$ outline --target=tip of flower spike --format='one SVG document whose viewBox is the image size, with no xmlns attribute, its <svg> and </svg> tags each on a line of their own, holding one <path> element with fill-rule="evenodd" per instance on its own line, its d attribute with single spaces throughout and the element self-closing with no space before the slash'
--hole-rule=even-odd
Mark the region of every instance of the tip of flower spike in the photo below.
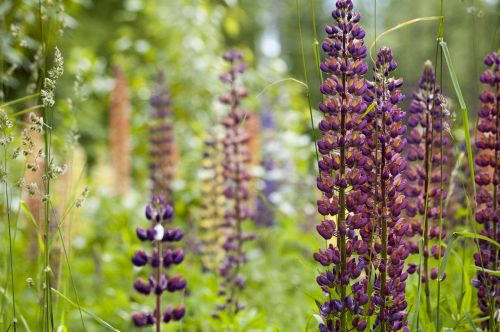
<svg viewBox="0 0 500 332">
<path fill-rule="evenodd" d="M 227 52 L 223 55 L 223 59 L 229 62 L 233 62 L 234 61 L 242 58 L 242 53 L 236 50 L 232 50 Z"/>
</svg>

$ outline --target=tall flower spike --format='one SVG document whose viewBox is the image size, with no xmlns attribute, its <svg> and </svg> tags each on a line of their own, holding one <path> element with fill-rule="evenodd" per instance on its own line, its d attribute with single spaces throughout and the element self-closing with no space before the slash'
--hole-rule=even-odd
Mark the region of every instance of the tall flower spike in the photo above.
<svg viewBox="0 0 500 332">
<path fill-rule="evenodd" d="M 247 168 L 251 158 L 248 144 L 250 137 L 245 128 L 246 112 L 240 109 L 240 102 L 249 94 L 244 87 L 237 87 L 237 76 L 245 71 L 246 66 L 239 51 L 230 51 L 223 56 L 224 60 L 230 64 L 230 70 L 220 76 L 222 82 L 231 86 L 228 92 L 219 98 L 221 103 L 229 106 L 229 111 L 223 121 L 223 125 L 226 131 L 224 141 L 224 155 L 223 168 L 227 186 L 224 192 L 228 202 L 225 214 L 225 240 L 223 247 L 225 254 L 225 258 L 219 269 L 220 274 L 222 278 L 220 294 L 226 297 L 225 303 L 219 306 L 218 310 L 225 310 L 231 316 L 239 312 L 243 307 L 238 298 L 239 293 L 244 287 L 244 279 L 240 274 L 240 266 L 247 261 L 243 248 L 243 242 L 252 239 L 253 235 L 244 233 L 242 229 L 243 222 L 250 219 L 248 203 L 249 195 L 248 183 L 251 178 Z"/>
<path fill-rule="evenodd" d="M 447 193 L 440 190 L 448 188 L 449 176 L 453 167 L 451 155 L 451 138 L 448 130 L 446 130 L 449 116 L 445 100 L 440 88 L 436 83 L 434 69 L 430 61 L 426 61 L 423 72 L 418 85 L 418 90 L 413 93 L 413 99 L 409 108 L 408 127 L 409 125 L 407 158 L 410 163 L 405 177 L 409 184 L 406 188 L 405 193 L 409 200 L 406 214 L 411 220 L 411 234 L 423 236 L 424 244 L 424 270 L 422 274 L 428 309 L 430 312 L 430 280 L 438 278 L 438 264 L 437 262 L 430 268 L 429 255 L 438 260 L 445 254 L 444 246 L 439 247 L 440 240 L 446 236 L 442 221 L 446 216 L 444 205 Z M 410 241 L 409 243 L 412 253 L 418 253 L 418 247 L 416 242 Z"/>
<path fill-rule="evenodd" d="M 171 102 L 170 93 L 168 89 L 165 85 L 165 78 L 163 72 L 160 72 L 158 76 L 158 88 L 155 94 L 151 97 L 150 104 L 154 108 L 150 130 L 150 171 L 152 183 L 152 190 L 153 194 L 162 195 L 166 197 L 167 201 L 172 202 L 172 191 L 170 185 L 173 177 L 176 151 L 173 132 Z"/>
<path fill-rule="evenodd" d="M 130 111 L 129 92 L 127 80 L 122 69 L 116 66 L 114 72 L 115 84 L 110 97 L 109 133 L 110 145 L 110 153 L 111 165 L 113 169 L 113 182 L 115 194 L 124 195 L 129 191 L 131 182 L 131 174 L 130 127 Z"/>
<path fill-rule="evenodd" d="M 403 154 L 406 144 L 405 134 L 407 128 L 402 122 L 406 113 L 397 106 L 405 98 L 399 89 L 403 83 L 402 79 L 391 78 L 391 73 L 396 69 L 397 64 L 393 58 L 391 49 L 383 46 L 378 52 L 374 69 L 375 81 L 375 131 L 377 138 L 374 158 L 377 164 L 376 174 L 377 178 L 376 194 L 377 217 L 374 248 L 378 258 L 373 262 L 377 270 L 374 286 L 375 294 L 372 298 L 372 311 L 375 306 L 379 308 L 377 322 L 380 326 L 380 331 L 408 331 L 407 322 L 407 303 L 405 299 L 405 289 L 408 273 L 403 271 L 405 260 L 410 252 L 405 243 L 404 238 L 409 229 L 409 225 L 400 213 L 406 208 L 407 202 L 403 194 L 406 186 L 404 174 L 407 164 L 406 159 Z"/>
<path fill-rule="evenodd" d="M 475 161 L 477 168 L 475 179 L 478 189 L 476 198 L 477 208 L 475 215 L 476 221 L 484 227 L 480 234 L 500 243 L 500 197 L 499 193 L 500 171 L 500 54 L 495 52 L 485 57 L 484 62 L 488 69 L 484 71 L 480 78 L 485 87 L 480 96 L 481 107 L 478 113 L 479 120 L 478 125 L 478 134 L 476 145 L 478 151 Z M 482 322 L 483 328 L 487 328 L 491 331 L 495 331 L 495 323 L 496 313 L 500 307 L 500 277 L 483 272 L 479 269 L 477 273 L 477 279 L 472 280 L 472 284 L 478 289 L 478 302 L 481 312 L 481 317 L 489 317 L 489 319 Z M 474 254 L 475 266 L 496 271 L 500 268 L 499 250 L 492 244 L 483 240 L 478 240 L 480 252 Z"/>
<path fill-rule="evenodd" d="M 178 228 L 167 227 L 167 223 L 171 223 L 173 216 L 173 209 L 163 196 L 153 195 L 151 202 L 146 206 L 145 213 L 146 217 L 151 223 L 147 229 L 137 228 L 136 232 L 139 240 L 153 243 L 153 248 L 151 253 L 141 250 L 136 251 L 132 258 L 132 263 L 137 267 L 142 267 L 148 265 L 152 267 L 153 271 L 149 276 L 147 280 L 139 278 L 134 282 L 134 287 L 137 292 L 144 295 L 154 294 L 156 298 L 156 306 L 154 312 L 141 312 L 132 314 L 133 323 L 138 327 L 142 327 L 155 324 L 157 332 L 161 332 L 161 327 L 162 321 L 166 323 L 172 320 L 176 321 L 181 320 L 185 313 L 185 308 L 183 304 L 173 308 L 169 305 L 163 313 L 162 308 L 162 295 L 165 291 L 172 292 L 181 291 L 187 287 L 187 281 L 180 275 L 173 275 L 163 272 L 173 266 L 181 263 L 184 258 L 184 251 L 180 248 L 176 248 L 168 244 L 182 240 L 183 232 Z"/>
<path fill-rule="evenodd" d="M 319 326 L 320 331 L 346 331 L 354 328 L 361 331 L 367 327 L 367 323 L 361 315 L 368 300 L 366 293 L 367 283 L 354 282 L 369 265 L 367 261 L 370 254 L 370 246 L 373 228 L 373 202 L 370 183 L 373 179 L 373 163 L 370 151 L 364 150 L 367 121 L 363 116 L 371 97 L 365 95 L 370 84 L 363 78 L 368 68 L 364 60 L 366 56 L 366 47 L 363 40 L 365 33 L 359 24 L 360 14 L 353 11 L 352 0 L 338 0 L 332 15 L 337 24 L 326 26 L 327 38 L 321 46 L 328 56 L 320 65 L 321 69 L 327 76 L 319 89 L 325 97 L 318 107 L 325 114 L 319 125 L 321 136 L 317 143 L 318 150 L 321 155 L 318 165 L 320 172 L 317 182 L 317 187 L 322 193 L 322 197 L 317 203 L 318 212 L 323 216 L 323 220 L 317 227 L 317 231 L 327 242 L 325 247 L 314 254 L 314 259 L 327 269 L 316 278 L 317 282 L 328 299 L 319 307 L 320 316 L 324 319 Z M 352 321 L 347 321 L 348 311 Z M 336 236 L 336 246 L 332 241 Z M 352 296 L 348 288 L 351 284 Z"/>
<path fill-rule="evenodd" d="M 262 148 L 262 160 L 261 165 L 264 170 L 264 180 L 263 178 L 264 185 L 261 191 L 261 195 L 258 194 L 255 212 L 255 223 L 260 226 L 272 226 L 275 222 L 275 218 L 273 204 L 271 201 L 271 197 L 278 189 L 278 182 L 273 177 L 273 171 L 275 168 L 273 153 L 267 144 L 264 144 Z M 276 124 L 274 120 L 272 112 L 270 108 L 266 108 L 261 115 L 261 125 L 262 131 L 261 131 L 264 142 L 271 142 L 276 141 L 272 138 L 276 133 Z"/>
<path fill-rule="evenodd" d="M 203 164 L 203 175 L 201 187 L 202 197 L 202 208 L 201 225 L 202 233 L 201 244 L 202 262 L 205 269 L 212 271 L 216 271 L 222 261 L 224 253 L 223 248 L 224 236 L 223 231 L 224 217 L 226 200 L 224 195 L 225 183 L 223 168 L 224 148 L 222 139 L 222 135 L 218 135 L 219 131 L 215 131 L 205 142 L 205 150 Z"/>
</svg>

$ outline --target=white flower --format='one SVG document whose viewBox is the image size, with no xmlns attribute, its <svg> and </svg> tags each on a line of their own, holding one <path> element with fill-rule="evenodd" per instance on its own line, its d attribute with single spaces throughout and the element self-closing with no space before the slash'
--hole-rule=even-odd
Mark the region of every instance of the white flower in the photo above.
<svg viewBox="0 0 500 332">
<path fill-rule="evenodd" d="M 162 225 L 158 223 L 154 228 L 155 232 L 154 239 L 156 241 L 161 241 L 163 239 L 164 233 L 164 229 Z"/>
</svg>

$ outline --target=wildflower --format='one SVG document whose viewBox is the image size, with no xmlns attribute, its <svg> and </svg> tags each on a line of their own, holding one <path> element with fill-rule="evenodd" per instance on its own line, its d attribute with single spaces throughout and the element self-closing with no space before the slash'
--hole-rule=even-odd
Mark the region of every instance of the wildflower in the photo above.
<svg viewBox="0 0 500 332">
<path fill-rule="evenodd" d="M 261 165 L 265 171 L 264 176 L 264 185 L 261 191 L 260 196 L 258 194 L 255 212 L 255 221 L 258 226 L 271 226 L 275 223 L 274 207 L 271 198 L 272 194 L 276 192 L 278 188 L 278 182 L 270 175 L 276 166 L 275 165 L 273 155 L 274 151 L 269 151 L 270 149 L 264 144 L 262 155 Z M 272 136 L 277 128 L 273 118 L 272 112 L 269 110 L 265 110 L 261 117 L 262 135 L 265 141 L 269 142 L 273 141 Z"/>
<path fill-rule="evenodd" d="M 251 218 L 248 205 L 249 194 L 248 183 L 251 178 L 247 168 L 251 158 L 248 144 L 250 137 L 246 130 L 244 125 L 247 113 L 239 108 L 242 100 L 248 93 L 245 88 L 236 86 L 237 76 L 245 71 L 247 65 L 243 62 L 241 53 L 237 51 L 229 51 L 222 58 L 231 65 L 230 70 L 220 76 L 220 80 L 230 86 L 229 92 L 218 98 L 222 104 L 228 105 L 230 109 L 222 123 L 225 128 L 223 169 L 227 185 L 224 194 L 228 203 L 226 211 L 224 224 L 225 232 L 225 239 L 223 246 L 225 253 L 225 259 L 218 270 L 222 278 L 220 294 L 227 295 L 226 302 L 217 309 L 224 310 L 230 315 L 234 315 L 244 307 L 238 299 L 238 294 L 244 287 L 244 280 L 239 274 L 240 266 L 247 260 L 243 250 L 243 242 L 251 240 L 253 235 L 242 233 L 242 223 Z"/>
<path fill-rule="evenodd" d="M 353 11 L 353 4 L 351 0 L 338 0 L 332 15 L 337 25 L 326 25 L 327 38 L 321 46 L 328 56 L 320 65 L 321 69 L 327 76 L 320 88 L 324 98 L 319 107 L 325 116 L 318 125 L 322 135 L 316 144 L 321 157 L 318 163 L 320 173 L 316 183 L 318 188 L 323 194 L 317 203 L 318 213 L 323 216 L 323 220 L 317 227 L 317 231 L 327 242 L 327 247 L 314 253 L 314 259 L 328 269 L 316 279 L 328 299 L 320 307 L 320 315 L 325 321 L 319 325 L 320 331 L 328 331 L 349 330 L 350 326 L 361 328 L 367 323 L 359 316 L 366 301 L 366 286 L 359 283 L 352 285 L 354 298 L 349 293 L 348 286 L 360 276 L 366 265 L 370 242 L 373 227 L 371 222 L 374 203 L 370 193 L 374 167 L 370 151 L 364 150 L 365 136 L 363 130 L 367 123 L 363 116 L 368 104 L 364 97 L 370 85 L 363 77 L 369 69 L 363 59 L 367 56 L 363 39 L 366 32 L 359 26 L 360 14 Z M 352 322 L 347 322 L 348 311 L 352 318 Z M 336 246 L 329 242 L 336 236 Z"/>
<path fill-rule="evenodd" d="M 172 193 L 170 186 L 173 175 L 175 160 L 175 150 L 174 137 L 172 127 L 172 116 L 170 92 L 165 86 L 165 78 L 162 72 L 158 76 L 158 90 L 152 97 L 150 103 L 154 110 L 150 130 L 150 171 L 152 183 L 152 193 L 165 196 L 170 202 Z"/>
<path fill-rule="evenodd" d="M 224 152 L 223 137 L 218 136 L 215 131 L 205 142 L 205 150 L 203 162 L 203 170 L 201 187 L 202 197 L 202 215 L 200 223 L 203 233 L 201 247 L 203 265 L 206 270 L 216 270 L 218 266 L 222 263 L 224 253 L 222 249 L 224 238 L 223 228 L 226 199 L 224 195 L 225 185 L 224 170 L 222 165 L 224 157 Z"/>
<path fill-rule="evenodd" d="M 478 151 L 475 161 L 477 168 L 475 179 L 478 189 L 476 199 L 477 206 L 475 214 L 476 221 L 484 227 L 480 234 L 500 243 L 500 208 L 499 204 L 500 200 L 498 192 L 499 175 L 500 125 L 499 109 L 500 99 L 500 54 L 495 52 L 485 57 L 484 62 L 488 69 L 484 71 L 479 80 L 486 86 L 480 95 L 481 106 L 478 113 L 478 134 L 476 145 Z M 482 322 L 483 328 L 489 328 L 492 332 L 495 328 L 495 313 L 500 306 L 500 277 L 481 271 L 482 268 L 496 271 L 500 266 L 500 260 L 499 249 L 489 242 L 482 240 L 478 240 L 480 252 L 474 254 L 475 265 L 479 267 L 476 278 L 471 282 L 478 290 L 478 302 L 482 317 L 490 317 Z"/>
<path fill-rule="evenodd" d="M 403 153 L 406 143 L 405 137 L 406 127 L 402 122 L 406 113 L 397 106 L 405 98 L 399 89 L 403 83 L 402 79 L 394 79 L 390 74 L 398 67 L 390 48 L 382 47 L 378 53 L 374 69 L 375 81 L 374 91 L 376 104 L 374 109 L 376 113 L 374 121 L 376 127 L 375 131 L 378 135 L 375 149 L 377 169 L 376 203 L 377 209 L 376 215 L 377 223 L 374 248 L 378 259 L 372 261 L 378 270 L 374 284 L 375 294 L 371 300 L 373 304 L 379 307 L 378 321 L 381 326 L 381 331 L 397 331 L 402 329 L 407 330 L 407 303 L 405 297 L 405 286 L 408 273 L 403 271 L 405 260 L 410 253 L 406 245 L 404 237 L 408 234 L 409 226 L 401 214 L 406 207 L 407 203 L 404 193 L 406 186 L 404 175 L 407 163 Z M 373 141 L 368 144 L 373 146 Z"/>
<path fill-rule="evenodd" d="M 447 102 L 439 86 L 436 82 L 434 70 L 431 61 L 426 61 L 418 86 L 418 90 L 413 95 L 413 99 L 409 108 L 408 126 L 409 126 L 407 158 L 410 163 L 405 177 L 409 184 L 405 191 L 408 201 L 406 214 L 411 220 L 410 234 L 423 236 L 424 243 L 423 247 L 424 253 L 423 270 L 421 274 L 427 303 L 428 312 L 430 312 L 430 281 L 437 279 L 437 273 L 432 273 L 429 259 L 430 255 L 439 261 L 445 252 L 444 246 L 439 244 L 446 234 L 442 221 L 446 216 L 445 202 L 449 180 L 449 174 L 452 168 L 450 147 L 451 143 L 450 126 L 451 116 Z M 418 245 L 414 242 L 408 242 L 413 253 L 418 253 Z"/>
<path fill-rule="evenodd" d="M 132 314 L 132 319 L 135 325 L 139 327 L 150 325 L 156 325 L 159 332 L 162 320 L 167 323 L 170 319 L 166 320 L 165 317 L 172 314 L 170 305 L 163 314 L 162 312 L 161 299 L 162 294 L 166 291 L 173 293 L 185 289 L 187 285 L 187 281 L 180 275 L 171 275 L 164 273 L 164 269 L 168 269 L 175 265 L 180 264 L 184 258 L 184 251 L 180 248 L 172 248 L 167 245 L 170 242 L 178 241 L 182 238 L 183 234 L 180 229 L 167 227 L 173 217 L 173 209 L 164 196 L 154 195 L 150 203 L 146 206 L 145 213 L 146 217 L 151 223 L 150 227 L 146 230 L 142 228 L 137 228 L 136 232 L 138 237 L 141 241 L 153 242 L 153 249 L 151 253 L 141 250 L 136 251 L 132 258 L 132 263 L 137 267 L 142 267 L 149 265 L 153 268 L 153 272 L 146 280 L 139 278 L 134 282 L 134 289 L 139 293 L 145 295 L 149 295 L 153 292 L 157 299 L 155 311 L 152 313 L 141 312 Z M 185 309 L 181 310 L 177 310 L 173 318 L 175 320 L 181 320 L 185 313 Z"/>
</svg>

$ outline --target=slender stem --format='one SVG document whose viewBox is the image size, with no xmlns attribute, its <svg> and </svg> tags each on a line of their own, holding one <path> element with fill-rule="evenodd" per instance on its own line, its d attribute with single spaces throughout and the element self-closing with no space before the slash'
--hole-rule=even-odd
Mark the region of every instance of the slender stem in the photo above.
<svg viewBox="0 0 500 332">
<path fill-rule="evenodd" d="M 233 205 L 235 216 L 235 229 L 236 233 L 235 236 L 237 243 L 237 259 L 235 260 L 236 264 L 232 278 L 230 288 L 230 298 L 234 307 L 228 305 L 227 309 L 230 316 L 236 315 L 238 311 L 237 290 L 236 279 L 238 278 L 241 262 L 243 258 L 242 237 L 242 219 L 240 218 L 241 212 L 241 200 L 239 196 L 240 187 L 241 165 L 239 164 L 243 162 L 243 156 L 240 156 L 239 142 L 233 142 L 235 162 L 235 178 L 233 181 L 234 197 L 234 205 Z M 238 102 L 235 90 L 235 84 L 236 76 L 232 70 L 231 73 L 231 94 L 232 102 L 230 111 L 230 115 L 238 116 L 236 114 Z M 233 134 L 232 134 L 237 140 L 238 132 L 238 128 L 239 124 L 235 124 L 232 128 Z"/>
<path fill-rule="evenodd" d="M 17 330 L 17 326 L 16 305 L 15 299 L 14 276 L 13 251 L 13 244 L 11 227 L 10 204 L 8 188 L 8 182 L 5 178 L 5 192 L 6 206 L 6 210 L 8 225 L 9 247 L 9 259 L 10 271 L 11 283 L 12 299 L 13 321 L 13 328 L 14 332 Z M 8 173 L 7 172 L 7 149 L 4 144 L 4 172 Z"/>
<path fill-rule="evenodd" d="M 432 121 L 430 118 L 430 114 L 431 110 L 428 109 L 426 113 L 425 145 L 425 156 L 424 160 L 425 166 L 425 176 L 424 193 L 425 201 L 423 233 L 424 245 L 423 249 L 424 267 L 424 272 L 425 278 L 424 285 L 424 289 L 426 300 L 426 309 L 428 317 L 431 317 L 430 290 L 429 281 L 429 259 L 428 255 L 429 247 L 429 222 L 427 214 L 428 214 L 429 195 L 430 173 L 431 164 L 430 159 L 432 156 L 432 134 L 428 132 L 432 129 Z M 432 86 L 432 95 L 435 90 Z"/>
<path fill-rule="evenodd" d="M 385 139 L 381 143 L 381 166 L 380 170 L 381 202 L 380 226 L 381 228 L 381 262 L 382 268 L 380 272 L 380 294 L 382 301 L 380 309 L 380 316 L 383 316 L 386 305 L 386 296 L 385 292 L 387 263 L 387 245 L 388 240 L 387 227 L 387 219 L 383 212 L 386 210 L 386 180 L 383 179 L 383 176 L 386 164 L 386 143 Z M 382 126 L 380 134 L 386 136 L 386 116 L 385 112 L 382 112 L 381 124 Z M 387 328 L 386 324 L 388 318 L 380 319 L 381 328 L 380 331 L 385 332 Z M 382 78 L 383 82 L 382 91 L 382 95 L 383 105 L 386 101 L 385 84 L 385 78 Z"/>
<path fill-rule="evenodd" d="M 44 232 L 43 236 L 44 250 L 44 294 L 44 325 L 45 331 L 50 331 L 54 329 L 54 321 L 52 303 L 52 294 L 51 290 L 52 286 L 52 275 L 50 265 L 50 197 L 50 180 L 48 176 L 48 168 L 50 161 L 50 129 L 48 130 L 44 130 L 44 141 L 45 157 L 44 174 L 45 172 L 44 191 L 45 198 L 44 207 Z M 45 79 L 45 72 L 46 68 L 45 63 L 45 55 L 46 57 L 45 47 L 46 47 L 42 14 L 42 1 L 39 0 L 39 9 L 40 31 L 42 38 L 42 56 L 44 60 L 42 63 L 42 78 L 41 82 L 42 86 Z M 49 120 L 49 127 L 50 125 L 50 111 L 49 107 L 44 107 L 44 119 Z"/>
<path fill-rule="evenodd" d="M 439 202 L 439 230 L 438 237 L 438 270 L 437 289 L 437 293 L 436 332 L 440 332 L 440 307 L 441 285 L 441 272 L 439 268 L 441 264 L 442 244 L 443 222 L 443 202 L 444 180 L 443 176 L 444 172 L 444 155 L 443 132 L 444 120 L 443 122 L 444 113 L 443 115 L 444 110 L 441 105 L 440 118 L 439 117 L 440 125 L 440 134 L 439 138 L 440 142 L 440 179 Z M 441 48 L 440 55 L 440 84 L 442 90 L 443 88 L 443 65 L 442 67 L 443 53 Z"/>
<path fill-rule="evenodd" d="M 379 133 L 378 122 L 378 111 L 374 108 L 375 138 L 375 146 L 374 159 L 376 176 L 375 177 L 374 188 L 373 193 L 374 205 L 373 207 L 374 217 L 371 222 L 372 226 L 370 241 L 369 246 L 370 250 L 369 257 L 369 262 L 373 262 L 373 243 L 377 220 L 378 222 L 378 178 L 380 172 L 378 162 L 378 153 L 379 149 L 378 140 Z M 374 3 L 374 30 L 375 50 L 377 46 L 376 44 L 377 30 L 376 26 L 377 8 L 377 1 L 375 0 Z M 364 309 L 364 316 L 368 316 L 369 311 L 371 304 L 371 297 L 369 293 L 369 298 L 367 303 Z M 369 264 L 367 271 L 368 278 L 370 278 L 372 271 L 372 264 Z"/>
<path fill-rule="evenodd" d="M 337 238 L 337 245 L 340 250 L 341 259 L 340 272 L 340 300 L 343 302 L 346 296 L 346 287 L 343 283 L 343 275 L 345 274 L 347 266 L 346 249 L 346 240 L 345 231 L 346 227 L 345 222 L 345 188 L 341 185 L 339 188 L 339 199 L 338 228 L 342 230 Z M 340 170 L 339 168 L 341 182 L 345 178 L 346 168 L 345 154 L 346 150 L 345 144 L 346 138 L 346 111 L 344 107 L 341 108 L 341 137 L 343 144 L 340 149 Z M 347 103 L 346 92 L 347 78 L 345 73 L 342 73 L 342 78 L 343 90 L 341 94 L 342 102 L 342 106 Z M 346 309 L 341 310 L 340 325 L 340 331 L 347 331 Z M 343 60 L 346 66 L 348 61 L 346 49 L 346 37 L 344 33 L 342 37 L 343 49 Z"/>
<path fill-rule="evenodd" d="M 161 300 L 161 296 L 162 294 L 161 293 L 156 295 L 156 332 L 161 332 L 162 316 Z M 162 266 L 161 262 L 156 269 L 156 284 L 159 285 L 161 284 Z M 157 241 L 156 246 L 160 260 L 162 256 L 163 258 L 162 251 L 162 241 Z"/>
<path fill-rule="evenodd" d="M 500 124 L 500 115 L 498 114 L 500 111 L 500 106 L 499 108 L 500 101 L 499 97 L 500 93 L 500 84 L 496 82 L 496 105 L 495 120 L 496 124 L 495 129 L 495 165 L 493 177 L 493 207 L 492 211 L 496 212 L 498 205 L 498 191 L 497 189 L 498 185 L 496 184 L 498 177 L 498 164 L 499 158 L 497 146 L 498 146 L 500 138 L 499 136 Z M 492 293 L 497 286 L 498 285 L 493 284 L 491 285 L 492 289 L 487 293 L 490 294 L 489 303 L 490 301 L 489 310 L 489 325 L 490 331 L 495 331 L 495 296 L 491 296 Z M 498 249 L 493 248 L 494 252 L 493 269 L 495 272 L 497 269 L 498 253 Z M 493 232 L 493 239 L 496 240 L 497 238 L 497 221 L 492 220 Z"/>
<path fill-rule="evenodd" d="M 444 188 L 443 169 L 443 154 L 444 150 L 443 143 L 443 108 L 441 104 L 441 111 L 439 115 L 440 127 L 440 134 L 439 138 L 440 146 L 440 179 L 439 202 L 439 226 L 438 233 L 438 267 L 437 290 L 437 297 L 436 328 L 436 332 L 440 332 L 440 300 L 441 290 L 440 286 L 441 282 L 441 278 L 439 269 L 441 260 L 441 244 L 442 238 L 443 216 L 443 192 Z M 439 64 L 440 68 L 440 86 L 443 90 L 443 52 L 442 48 L 439 48 L 439 42 L 442 40 L 444 32 L 444 0 L 440 0 L 440 17 L 438 33 L 438 37 L 436 43 L 435 63 L 437 69 L 438 51 L 440 49 L 440 60 Z M 435 93 L 437 89 L 433 86 L 433 112 L 435 109 L 435 100 L 436 98 Z M 432 133 L 432 140 L 434 140 L 434 133 Z M 428 306 L 428 313 L 430 310 L 430 306 Z M 426 286 L 430 284 L 427 281 Z M 430 298 L 427 302 L 430 303 Z"/>
</svg>

